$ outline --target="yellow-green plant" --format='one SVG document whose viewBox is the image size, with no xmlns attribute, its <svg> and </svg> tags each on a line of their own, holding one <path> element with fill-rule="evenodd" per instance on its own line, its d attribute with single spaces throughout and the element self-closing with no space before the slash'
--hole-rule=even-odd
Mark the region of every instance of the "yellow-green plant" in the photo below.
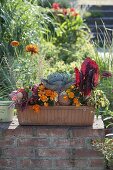
<svg viewBox="0 0 113 170">
<path fill-rule="evenodd" d="M 97 89 L 93 91 L 92 92 L 91 96 L 88 100 L 88 104 L 89 104 L 95 107 L 96 111 L 96 115 L 98 116 L 98 114 L 102 114 L 102 115 L 106 114 L 106 110 L 108 110 L 110 103 L 105 94 L 102 90 L 99 90 Z"/>
<path fill-rule="evenodd" d="M 106 167 L 107 169 L 111 167 L 109 167 L 111 163 L 113 166 L 113 139 L 105 138 L 106 139 L 102 141 L 100 140 L 93 141 L 93 146 L 97 149 L 95 150 L 101 151 L 104 156 L 106 163 Z"/>
</svg>

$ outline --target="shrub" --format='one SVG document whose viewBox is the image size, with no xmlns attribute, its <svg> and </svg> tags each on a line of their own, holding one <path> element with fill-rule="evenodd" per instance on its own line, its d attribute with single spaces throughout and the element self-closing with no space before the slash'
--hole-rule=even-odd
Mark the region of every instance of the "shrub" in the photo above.
<svg viewBox="0 0 113 170">
<path fill-rule="evenodd" d="M 95 141 L 94 140 L 93 145 L 98 151 L 101 151 L 104 156 L 106 163 L 106 168 L 109 169 L 110 168 L 110 164 L 111 164 L 111 168 L 112 168 L 113 160 L 113 139 L 106 138 L 104 141 L 101 141 L 97 140 L 99 141 Z"/>
</svg>

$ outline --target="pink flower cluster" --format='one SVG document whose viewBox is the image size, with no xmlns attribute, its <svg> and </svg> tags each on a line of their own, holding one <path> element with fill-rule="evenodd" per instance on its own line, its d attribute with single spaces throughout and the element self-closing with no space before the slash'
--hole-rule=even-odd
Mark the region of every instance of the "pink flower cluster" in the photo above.
<svg viewBox="0 0 113 170">
<path fill-rule="evenodd" d="M 75 8 L 71 8 L 67 9 L 65 8 L 61 8 L 60 4 L 58 3 L 53 3 L 52 5 L 52 9 L 56 11 L 58 11 L 64 14 L 65 15 L 69 15 L 69 14 L 74 17 L 78 16 L 80 14 L 76 12 Z"/>
</svg>

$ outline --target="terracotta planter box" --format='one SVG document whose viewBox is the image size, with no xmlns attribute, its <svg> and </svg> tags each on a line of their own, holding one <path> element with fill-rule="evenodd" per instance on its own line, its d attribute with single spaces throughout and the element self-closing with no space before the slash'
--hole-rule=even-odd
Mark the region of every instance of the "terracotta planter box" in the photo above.
<svg viewBox="0 0 113 170">
<path fill-rule="evenodd" d="M 77 107 L 73 106 L 54 106 L 44 107 L 40 107 L 40 111 L 38 112 L 34 112 L 31 106 L 28 107 L 23 111 L 18 110 L 18 116 L 19 124 L 22 125 L 66 125 L 83 126 L 90 126 L 93 124 L 94 118 L 94 108 L 86 106 Z"/>
</svg>

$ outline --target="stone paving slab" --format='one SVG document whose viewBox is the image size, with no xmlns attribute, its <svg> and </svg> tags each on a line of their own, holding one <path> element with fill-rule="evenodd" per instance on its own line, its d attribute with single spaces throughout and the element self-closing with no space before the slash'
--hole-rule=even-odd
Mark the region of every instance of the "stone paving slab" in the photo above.
<svg viewBox="0 0 113 170">
<path fill-rule="evenodd" d="M 77 0 L 77 3 L 83 5 L 113 5 L 113 0 L 105 0 L 107 1 L 103 0 Z"/>
<path fill-rule="evenodd" d="M 19 125 L 17 117 L 15 116 L 12 122 L 6 123 L 0 123 L 0 129 L 16 129 Z M 93 129 L 104 129 L 104 124 L 101 118 L 101 117 L 100 115 L 97 119 L 95 115 L 94 122 L 92 128 Z M 89 128 L 88 126 L 87 128 Z"/>
</svg>

